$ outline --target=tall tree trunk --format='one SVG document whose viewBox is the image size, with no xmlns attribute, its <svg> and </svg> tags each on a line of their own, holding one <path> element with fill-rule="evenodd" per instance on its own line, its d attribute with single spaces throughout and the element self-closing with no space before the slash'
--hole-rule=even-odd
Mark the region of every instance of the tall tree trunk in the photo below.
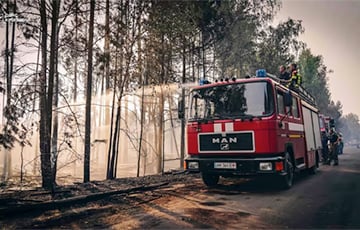
<svg viewBox="0 0 360 230">
<path fill-rule="evenodd" d="M 158 160 L 157 169 L 157 173 L 161 172 L 162 170 L 163 156 L 163 150 L 164 120 L 164 114 L 163 116 L 164 110 L 164 103 L 163 84 L 166 82 L 165 77 L 165 62 L 166 64 L 165 55 L 165 35 L 166 34 L 162 33 L 161 38 L 161 50 L 162 54 L 161 55 L 161 73 L 160 92 L 159 103 L 158 122 L 157 120 L 158 126 L 158 133 L 157 148 Z"/>
<path fill-rule="evenodd" d="M 47 114 L 49 110 L 47 102 L 47 84 L 46 79 L 47 71 L 47 38 L 48 34 L 47 29 L 47 19 L 46 4 L 46 0 L 41 0 L 40 5 L 40 11 L 41 31 L 42 29 L 41 38 L 41 58 L 42 60 L 40 76 L 40 123 L 40 132 L 39 130 L 40 138 L 41 166 L 42 180 L 42 187 L 46 189 L 51 189 L 52 187 L 51 165 L 50 158 L 50 150 L 49 141 L 50 137 L 48 134 L 48 119 Z"/>
<path fill-rule="evenodd" d="M 204 34 L 203 33 L 205 32 L 202 32 L 202 39 L 201 37 L 202 41 L 202 67 L 203 67 L 202 69 L 203 75 L 202 79 L 205 80 L 206 78 L 206 61 L 205 46 Z"/>
<path fill-rule="evenodd" d="M 180 168 L 184 167 L 183 166 L 184 159 L 185 155 L 185 120 L 183 117 L 181 120 L 181 134 L 180 139 L 181 137 L 180 152 Z M 184 37 L 183 43 L 183 47 L 182 60 L 183 64 L 182 73 L 182 84 L 184 84 L 186 80 L 186 44 L 185 39 Z M 185 90 L 184 86 L 182 87 L 181 102 L 180 100 L 182 110 L 184 110 L 185 106 Z"/>
<path fill-rule="evenodd" d="M 116 178 L 115 171 L 116 173 L 115 166 L 115 162 L 117 157 L 118 151 L 118 144 L 119 138 L 118 138 L 120 130 L 120 122 L 121 106 L 120 98 L 117 105 L 117 110 L 115 123 L 115 127 L 112 144 L 112 151 L 110 163 L 110 170 L 109 172 L 110 178 L 108 179 L 112 179 Z"/>
<path fill-rule="evenodd" d="M 140 128 L 139 145 L 138 153 L 137 166 L 137 177 L 139 177 L 140 173 L 140 163 L 142 150 L 143 138 L 144 120 L 145 116 L 144 105 L 144 92 L 145 86 L 143 81 L 142 87 L 141 104 L 141 108 L 140 113 L 141 111 Z"/>
<path fill-rule="evenodd" d="M 54 96 L 54 100 L 53 104 L 54 108 L 53 116 L 53 120 L 52 141 L 51 148 L 52 146 L 52 169 L 53 183 L 56 184 L 57 163 L 58 155 L 59 155 L 58 148 L 58 121 L 59 123 L 58 114 L 58 110 L 59 88 L 59 81 L 58 64 L 57 66 L 58 60 L 58 48 L 54 51 L 56 52 L 55 57 L 55 75 Z M 56 35 L 58 38 L 59 34 L 59 30 L 57 27 L 57 31 Z M 58 44 L 56 44 L 56 47 L 58 47 Z M 55 40 L 58 41 L 58 39 Z"/>
<path fill-rule="evenodd" d="M 113 142 L 113 136 L 114 122 L 116 97 L 116 88 L 118 83 L 117 80 L 118 74 L 115 74 L 114 84 L 113 87 L 113 91 L 112 104 L 111 111 L 110 128 L 110 132 L 108 150 L 108 159 L 107 164 L 106 179 L 114 179 L 112 178 L 113 172 L 113 167 L 111 159 L 112 154 Z M 117 72 L 118 68 L 118 57 L 117 52 L 118 54 L 118 48 L 116 48 L 115 55 L 116 53 L 115 60 L 115 69 Z"/>
<path fill-rule="evenodd" d="M 74 78 L 73 95 L 73 101 L 76 102 L 77 98 L 77 85 L 78 61 L 78 56 L 77 51 L 76 53 L 73 58 L 74 58 Z M 75 47 L 77 47 L 78 39 L 78 32 L 79 22 L 78 18 L 79 10 L 78 1 L 75 1 L 75 39 L 74 44 L 75 42 Z"/>
<path fill-rule="evenodd" d="M 103 96 L 104 92 L 104 80 L 105 82 L 105 89 L 106 97 L 110 87 L 110 0 L 106 0 L 105 19 L 105 34 L 104 41 L 105 61 L 105 75 L 102 79 L 101 93 Z M 107 105 L 105 108 L 105 124 L 109 124 L 110 110 L 108 106 Z"/>
<path fill-rule="evenodd" d="M 105 62 L 105 85 L 107 91 L 110 87 L 110 24 L 110 0 L 106 0 L 105 25 L 105 36 L 104 40 Z"/>
<path fill-rule="evenodd" d="M 192 76 L 192 81 L 194 82 L 196 81 L 195 72 L 195 51 L 196 53 L 195 49 L 195 45 L 193 41 L 192 44 L 191 50 L 192 48 L 191 56 Z"/>
<path fill-rule="evenodd" d="M 51 149 L 52 125 L 52 119 L 53 115 L 52 113 L 54 93 L 54 83 L 56 76 L 56 69 L 57 62 L 56 64 L 57 59 L 58 31 L 58 20 L 59 14 L 60 0 L 53 0 L 51 5 L 52 5 L 51 29 L 50 51 L 49 72 L 48 86 L 47 99 L 47 109 L 48 107 L 47 117 L 46 136 L 48 137 L 47 142 L 47 147 L 46 151 L 50 152 L 51 154 L 49 158 L 53 160 L 52 163 L 55 161 L 54 154 L 58 154 L 55 152 L 51 152 L 52 148 Z M 54 164 L 51 164 L 51 180 L 53 186 L 55 182 L 55 173 Z M 57 138 L 57 133 L 56 136 Z"/>
<path fill-rule="evenodd" d="M 157 173 L 158 173 L 162 172 L 163 156 L 163 144 L 164 126 L 164 97 L 162 85 L 161 85 L 160 89 L 161 89 L 159 100 L 160 105 L 159 103 L 158 122 L 158 133 L 157 150 L 158 156 Z"/>
<path fill-rule="evenodd" d="M 87 49 L 88 53 L 88 66 L 87 73 L 86 96 L 86 100 L 85 123 L 85 135 L 84 158 L 84 182 L 88 182 L 90 179 L 90 167 L 91 135 L 91 108 L 92 86 L 92 75 L 93 59 L 92 61 L 93 55 L 93 47 L 94 25 L 94 18 L 95 4 L 95 0 L 90 0 L 90 11 L 89 32 L 89 36 Z"/>
<path fill-rule="evenodd" d="M 36 63 L 35 76 L 34 81 L 37 82 L 39 81 L 38 75 L 39 71 L 38 73 L 40 62 L 41 44 L 41 30 L 39 30 L 39 39 L 37 57 Z M 33 166 L 33 175 L 37 175 L 38 171 L 39 163 L 39 140 L 37 140 L 35 146 L 35 158 Z M 37 110 L 37 102 L 38 102 L 36 93 L 35 92 L 32 98 L 33 98 L 33 110 L 34 112 L 36 108 Z"/>
<path fill-rule="evenodd" d="M 12 85 L 10 76 L 9 58 L 10 54 L 9 49 L 9 37 L 8 39 L 9 31 L 9 23 L 10 22 L 6 21 L 5 38 L 5 56 L 4 54 L 5 60 L 5 69 L 6 89 L 6 106 L 10 106 L 11 98 L 11 91 Z M 4 160 L 3 177 L 3 181 L 7 181 L 9 179 L 11 170 L 11 154 L 9 150 L 8 149 L 4 149 Z M 7 12 L 9 12 L 9 0 L 6 1 L 7 7 Z M 7 131 L 8 133 L 7 127 L 5 131 L 7 135 Z"/>
<path fill-rule="evenodd" d="M 16 22 L 14 19 L 14 22 L 12 24 L 12 33 L 11 44 L 10 61 L 10 69 L 9 74 L 10 74 L 9 78 L 10 82 L 10 87 L 12 86 L 12 82 L 13 68 L 14 57 L 15 45 L 15 34 Z M 16 0 L 14 0 L 13 11 L 13 12 L 16 16 Z"/>
</svg>

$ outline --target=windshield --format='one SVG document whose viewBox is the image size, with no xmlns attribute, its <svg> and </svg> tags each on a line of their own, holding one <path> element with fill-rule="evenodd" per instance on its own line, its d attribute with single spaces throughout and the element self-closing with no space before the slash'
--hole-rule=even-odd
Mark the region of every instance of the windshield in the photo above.
<svg viewBox="0 0 360 230">
<path fill-rule="evenodd" d="M 254 82 L 250 83 L 240 83 L 224 85 L 219 85 L 207 88 L 198 89 L 191 91 L 190 120 L 238 118 L 258 116 L 266 116 L 272 114 L 274 110 L 273 92 L 270 83 L 266 82 Z"/>
</svg>

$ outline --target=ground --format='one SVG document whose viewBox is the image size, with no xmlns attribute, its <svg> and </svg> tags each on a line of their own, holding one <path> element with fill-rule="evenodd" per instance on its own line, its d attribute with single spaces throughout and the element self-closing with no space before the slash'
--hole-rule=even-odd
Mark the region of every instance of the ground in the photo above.
<svg viewBox="0 0 360 230">
<path fill-rule="evenodd" d="M 216 190 L 207 188 L 197 174 L 172 173 L 165 175 L 158 175 L 136 178 L 127 178 L 105 181 L 99 181 L 56 188 L 56 193 L 51 194 L 41 189 L 37 189 L 29 191 L 10 191 L 3 189 L 0 195 L 0 225 L 8 229 L 21 228 L 70 228 L 74 229 L 93 228 L 138 229 L 176 229 L 205 228 L 218 229 L 261 228 L 270 227 L 260 221 L 257 216 L 237 208 L 231 209 L 222 207 L 226 198 L 219 200 L 215 199 L 212 195 Z"/>
</svg>

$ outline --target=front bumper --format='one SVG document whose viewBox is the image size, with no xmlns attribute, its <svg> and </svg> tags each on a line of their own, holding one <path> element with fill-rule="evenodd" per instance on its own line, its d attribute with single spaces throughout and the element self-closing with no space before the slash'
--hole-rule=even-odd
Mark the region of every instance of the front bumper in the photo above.
<svg viewBox="0 0 360 230">
<path fill-rule="evenodd" d="M 274 174 L 281 175 L 286 175 L 286 172 L 284 170 L 284 157 L 280 156 L 273 157 L 253 158 L 208 158 L 190 157 L 185 160 L 185 168 L 188 172 L 192 172 L 194 173 L 199 172 L 211 174 L 215 174 L 225 176 L 245 176 L 268 175 Z"/>
</svg>

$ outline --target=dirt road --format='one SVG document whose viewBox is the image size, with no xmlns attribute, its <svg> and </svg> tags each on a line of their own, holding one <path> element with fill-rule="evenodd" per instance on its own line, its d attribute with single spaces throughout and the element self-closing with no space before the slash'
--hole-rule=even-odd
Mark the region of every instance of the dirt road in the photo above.
<svg viewBox="0 0 360 230">
<path fill-rule="evenodd" d="M 304 174 L 297 177 L 294 187 L 285 191 L 280 190 L 269 181 L 260 180 L 230 179 L 222 179 L 219 187 L 208 189 L 202 182 L 199 175 L 190 175 L 182 174 L 133 179 L 120 180 L 109 182 L 95 182 L 88 184 L 65 188 L 49 200 L 66 199 L 65 192 L 69 198 L 92 193 L 102 193 L 110 191 L 119 191 L 130 188 L 139 188 L 125 193 L 108 195 L 100 199 L 88 199 L 84 202 L 74 202 L 66 205 L 43 209 L 37 209 L 26 212 L 19 211 L 3 217 L 0 208 L 0 226 L 6 229 L 19 228 L 70 228 L 74 229 L 93 228 L 140 229 L 239 229 L 249 228 L 251 229 L 308 228 L 360 228 L 360 195 L 360 153 L 355 149 L 350 149 L 340 156 L 340 166 L 322 166 L 317 175 L 311 176 Z M 35 202 L 36 195 L 30 196 L 28 192 L 19 200 Z M 146 186 L 155 184 L 159 185 L 150 189 Z M 47 196 L 42 196 L 40 200 L 45 201 Z"/>
</svg>

